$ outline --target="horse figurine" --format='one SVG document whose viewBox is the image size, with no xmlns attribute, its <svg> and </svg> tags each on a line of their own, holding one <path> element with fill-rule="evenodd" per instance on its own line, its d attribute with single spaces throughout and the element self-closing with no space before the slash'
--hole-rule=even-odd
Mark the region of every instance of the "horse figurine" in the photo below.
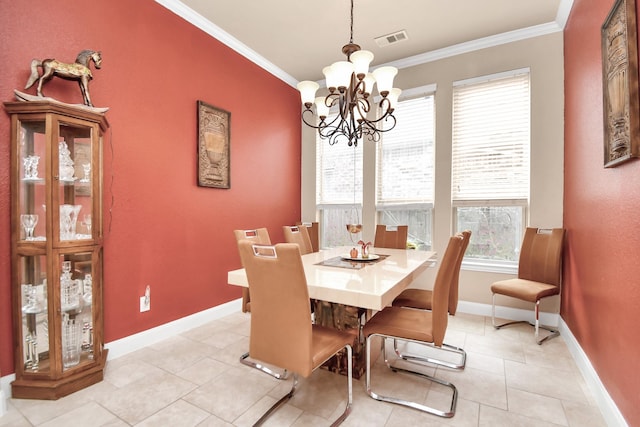
<svg viewBox="0 0 640 427">
<path fill-rule="evenodd" d="M 77 57 L 75 63 L 71 64 L 61 62 L 55 59 L 45 59 L 43 60 L 33 59 L 31 63 L 31 75 L 24 89 L 31 88 L 35 82 L 39 80 L 37 88 L 37 95 L 43 98 L 42 88 L 43 84 L 50 80 L 54 75 L 69 80 L 77 80 L 81 90 L 85 105 L 93 107 L 90 98 L 88 84 L 93 77 L 89 66 L 91 61 L 93 61 L 96 69 L 100 69 L 102 60 L 101 56 L 101 52 L 90 50 L 82 50 Z M 43 74 L 39 76 L 39 68 L 42 68 Z"/>
</svg>

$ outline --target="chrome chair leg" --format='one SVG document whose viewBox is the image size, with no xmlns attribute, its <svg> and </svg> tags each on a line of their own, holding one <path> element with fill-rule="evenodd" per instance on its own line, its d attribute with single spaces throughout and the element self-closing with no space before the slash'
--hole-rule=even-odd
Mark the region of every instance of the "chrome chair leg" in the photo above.
<svg viewBox="0 0 640 427">
<path fill-rule="evenodd" d="M 249 351 L 240 356 L 239 361 L 243 364 L 250 367 L 257 369 L 277 379 L 281 380 L 285 380 L 288 376 L 287 370 L 284 370 L 280 373 L 274 371 L 263 365 L 259 363 L 248 360 L 249 356 Z"/>
<path fill-rule="evenodd" d="M 253 425 L 254 427 L 261 426 L 271 414 L 277 410 L 281 406 L 289 400 L 294 394 L 296 390 L 298 383 L 298 377 L 295 372 L 293 375 L 293 384 L 291 390 L 284 396 L 280 399 L 265 412 Z"/>
<path fill-rule="evenodd" d="M 347 353 L 347 357 L 349 362 L 347 365 L 348 369 L 347 376 L 348 389 L 347 402 L 344 412 L 331 424 L 331 427 L 337 427 L 347 418 L 351 411 L 353 400 L 352 383 L 353 385 L 352 372 L 352 360 L 353 354 L 351 345 L 345 346 Z M 298 375 L 293 372 L 293 384 L 291 390 L 273 405 L 253 424 L 253 427 L 261 426 L 271 415 L 274 412 L 290 399 L 295 393 L 298 383 Z"/>
<path fill-rule="evenodd" d="M 348 397 L 346 406 L 344 411 L 331 425 L 331 427 L 336 427 L 342 423 L 347 417 L 350 414 L 353 401 L 353 397 L 352 386 L 353 382 L 352 375 L 353 374 L 352 369 L 353 351 L 351 345 L 344 346 L 347 350 L 347 360 L 350 361 L 347 365 L 348 369 L 347 375 L 348 389 Z"/>
<path fill-rule="evenodd" d="M 544 342 L 559 335 L 559 330 L 546 326 L 540 325 L 539 320 L 539 306 L 540 300 L 536 301 L 535 306 L 535 324 L 525 320 L 519 321 L 512 321 L 501 324 L 500 325 L 496 324 L 495 313 L 495 304 L 496 294 L 492 294 L 492 324 L 495 329 L 500 329 L 506 326 L 514 325 L 515 324 L 526 323 L 530 325 L 535 328 L 535 339 L 537 344 L 540 345 Z M 550 332 L 550 334 L 540 339 L 539 336 L 539 329 L 543 329 Z"/>
<path fill-rule="evenodd" d="M 444 360 L 432 358 L 432 357 L 419 356 L 401 353 L 398 347 L 398 339 L 393 339 L 394 346 L 394 350 L 398 357 L 410 362 L 423 362 L 430 363 L 458 370 L 463 370 L 466 365 L 466 352 L 464 349 L 444 343 L 440 348 L 430 345 L 431 348 L 457 354 L 460 356 L 460 362 L 458 363 L 449 362 Z"/>
<path fill-rule="evenodd" d="M 427 375 L 423 373 L 406 369 L 391 365 L 387 358 L 384 342 L 387 338 L 394 339 L 394 337 L 378 334 L 371 334 L 366 341 L 366 361 L 365 390 L 368 395 L 374 399 L 408 407 L 438 416 L 446 418 L 450 418 L 454 416 L 457 402 L 457 388 L 453 384 L 435 377 Z M 371 339 L 377 336 L 382 337 L 383 353 L 386 363 L 393 371 L 406 373 L 419 376 L 433 382 L 452 389 L 452 397 L 449 409 L 444 411 L 418 403 L 397 398 L 378 394 L 373 391 L 371 385 Z M 410 340 L 405 341 L 421 344 L 425 342 Z"/>
<path fill-rule="evenodd" d="M 555 337 L 559 335 L 559 330 L 545 326 L 539 324 L 539 299 L 535 306 L 535 334 L 536 344 L 540 345 L 547 340 Z M 540 339 L 539 336 L 539 329 L 543 329 L 548 331 L 551 333 Z"/>
</svg>

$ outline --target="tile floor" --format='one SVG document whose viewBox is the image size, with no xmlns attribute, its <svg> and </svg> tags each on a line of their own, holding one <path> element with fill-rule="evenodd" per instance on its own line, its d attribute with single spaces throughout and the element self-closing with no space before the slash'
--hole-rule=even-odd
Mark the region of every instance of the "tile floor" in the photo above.
<svg viewBox="0 0 640 427">
<path fill-rule="evenodd" d="M 279 381 L 239 363 L 238 358 L 248 348 L 249 314 L 237 313 L 108 362 L 104 381 L 56 401 L 9 399 L 7 412 L 0 420 L 0 426 L 180 426 L 249 426 L 274 402 L 291 388 L 291 381 Z M 491 327 L 490 319 L 475 315 L 458 314 L 450 320 L 445 342 L 465 348 L 468 354 L 466 370 L 460 371 L 432 367 L 425 370 L 454 383 L 459 391 L 457 413 L 452 419 L 445 419 L 372 399 L 364 393 L 364 379 L 354 382 L 354 401 L 352 412 L 342 426 L 403 426 L 415 425 L 438 426 L 551 426 L 592 427 L 607 426 L 560 336 L 539 346 L 534 342 L 531 328 L 524 325 L 496 331 Z M 346 377 L 318 369 L 307 379 L 303 379 L 296 395 L 266 422 L 266 426 L 326 426 L 342 412 L 346 399 Z M 430 387 L 424 379 L 388 371 L 380 358 L 373 373 L 374 387 L 387 389 L 446 409 L 448 396 L 435 385 Z"/>
</svg>

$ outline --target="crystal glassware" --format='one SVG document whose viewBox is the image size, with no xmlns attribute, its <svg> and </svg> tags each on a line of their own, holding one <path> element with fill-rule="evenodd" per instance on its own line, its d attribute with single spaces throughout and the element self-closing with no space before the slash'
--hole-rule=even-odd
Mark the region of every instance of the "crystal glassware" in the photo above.
<svg viewBox="0 0 640 427">
<path fill-rule="evenodd" d="M 84 183 L 86 183 L 90 182 L 91 164 L 89 163 L 83 163 L 82 166 L 84 174 L 84 176 L 80 181 Z"/>
<path fill-rule="evenodd" d="M 25 240 L 33 240 L 34 238 L 33 233 L 36 225 L 38 221 L 38 215 L 34 214 L 21 214 L 21 222 L 25 230 Z"/>
<path fill-rule="evenodd" d="M 76 226 L 79 212 L 83 206 L 79 205 L 75 205 L 65 204 L 60 206 L 60 240 L 72 240 L 76 239 Z"/>
<path fill-rule="evenodd" d="M 86 227 L 87 233 L 87 234 L 91 235 L 92 229 L 92 218 L 90 214 L 86 214 L 83 216 L 83 220 L 82 222 L 85 227 Z"/>
<path fill-rule="evenodd" d="M 35 155 L 31 155 L 24 158 L 23 162 L 24 166 L 24 178 L 28 180 L 33 180 L 38 179 L 38 170 L 39 156 Z"/>
<path fill-rule="evenodd" d="M 60 279 L 61 310 L 65 312 L 71 312 L 75 313 L 81 311 L 80 296 L 80 289 L 77 281 L 71 278 L 71 261 L 63 261 L 62 266 L 62 271 Z"/>
<path fill-rule="evenodd" d="M 42 313 L 44 308 L 37 298 L 37 288 L 31 284 L 24 285 L 26 303 L 22 308 L 22 313 L 24 314 L 26 323 L 25 345 L 25 368 L 36 372 L 39 368 L 39 355 L 37 349 L 37 314 Z"/>
<path fill-rule="evenodd" d="M 80 360 L 82 331 L 82 326 L 78 316 L 63 313 L 62 322 L 62 351 L 63 367 L 68 368 L 79 364 Z"/>
<path fill-rule="evenodd" d="M 59 176 L 62 181 L 72 181 L 75 179 L 74 174 L 74 162 L 71 157 L 71 153 L 65 141 L 60 141 L 59 146 Z"/>
</svg>

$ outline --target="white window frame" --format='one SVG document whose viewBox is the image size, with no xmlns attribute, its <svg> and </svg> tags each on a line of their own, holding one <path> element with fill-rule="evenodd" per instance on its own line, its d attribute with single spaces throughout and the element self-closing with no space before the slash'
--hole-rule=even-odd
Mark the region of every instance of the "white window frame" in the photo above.
<svg viewBox="0 0 640 427">
<path fill-rule="evenodd" d="M 531 140 L 531 96 L 529 91 L 529 98 L 527 143 L 525 155 L 527 163 L 527 186 L 526 195 L 520 192 L 521 197 L 513 198 L 500 198 L 490 199 L 478 197 L 455 199 L 454 194 L 455 177 L 454 160 L 453 155 L 451 164 L 452 172 L 452 223 L 454 232 L 463 231 L 458 229 L 458 209 L 466 207 L 509 207 L 520 208 L 521 220 L 520 229 L 518 235 L 513 237 L 518 240 L 514 243 L 517 252 L 520 248 L 525 227 L 528 223 L 529 203 L 531 180 L 530 162 Z M 506 273 L 517 273 L 518 260 L 496 260 L 485 258 L 473 258 L 465 257 L 462 268 L 478 271 Z M 455 88 L 459 86 L 465 86 L 483 83 L 488 83 L 494 80 L 515 77 L 522 74 L 527 74 L 529 88 L 531 83 L 530 78 L 530 72 L 529 68 L 525 68 L 506 72 L 478 77 L 454 83 L 454 100 L 455 98 Z M 451 121 L 454 128 L 452 134 L 452 151 L 455 147 L 455 99 L 453 105 L 454 116 Z"/>
<path fill-rule="evenodd" d="M 435 208 L 434 204 L 435 194 L 435 139 L 436 135 L 435 128 L 436 125 L 435 120 L 436 112 L 435 99 L 436 85 L 432 84 L 405 90 L 398 101 L 400 102 L 433 96 L 432 104 L 433 112 L 433 121 L 432 125 L 433 131 L 433 163 L 431 196 L 431 200 L 420 200 L 416 198 L 400 201 L 380 201 L 379 176 L 379 169 L 381 160 L 379 154 L 382 149 L 382 145 L 386 134 L 383 134 L 381 140 L 376 148 L 376 174 L 375 185 L 376 203 L 375 207 L 376 213 L 376 221 L 380 224 L 382 215 L 386 212 L 417 210 L 429 212 L 430 220 L 429 228 L 431 232 L 430 241 L 427 236 L 422 236 L 425 244 L 428 244 L 424 249 L 431 250 L 433 246 L 434 222 Z M 402 225 L 400 224 L 387 224 L 390 225 Z M 379 98 L 375 101 L 379 102 Z M 409 232 L 411 236 L 411 228 Z"/>
</svg>

